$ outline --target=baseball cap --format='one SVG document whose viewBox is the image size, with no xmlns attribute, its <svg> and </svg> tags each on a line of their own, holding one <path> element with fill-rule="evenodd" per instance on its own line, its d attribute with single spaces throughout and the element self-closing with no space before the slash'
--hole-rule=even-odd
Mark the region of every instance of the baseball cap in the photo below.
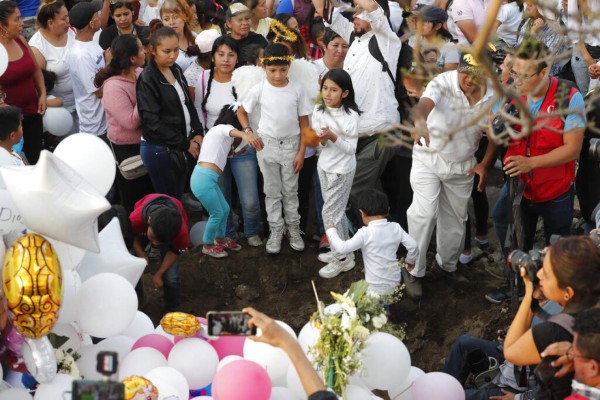
<svg viewBox="0 0 600 400">
<path fill-rule="evenodd" d="M 483 71 L 475 58 L 472 54 L 466 52 L 460 53 L 458 72 L 462 73 L 466 73 L 472 75 L 483 75 Z"/>
<path fill-rule="evenodd" d="M 241 3 L 234 3 L 229 6 L 229 7 L 226 12 L 226 20 L 228 20 L 232 17 L 240 14 L 245 13 L 251 14 L 251 10 L 248 7 Z"/>
<path fill-rule="evenodd" d="M 90 2 L 79 2 L 73 6 L 69 12 L 69 19 L 71 26 L 79 30 L 85 28 L 90 22 L 94 16 L 99 10 L 96 5 Z"/>
<path fill-rule="evenodd" d="M 434 22 L 443 22 L 447 21 L 448 17 L 447 13 L 442 9 L 438 7 L 429 5 L 425 5 L 416 11 L 417 14 L 420 15 L 423 21 Z"/>
<path fill-rule="evenodd" d="M 208 53 L 212 51 L 212 47 L 215 40 L 221 36 L 217 30 L 213 29 L 208 29 L 203 31 L 196 37 L 195 42 L 199 49 L 201 53 Z"/>
</svg>

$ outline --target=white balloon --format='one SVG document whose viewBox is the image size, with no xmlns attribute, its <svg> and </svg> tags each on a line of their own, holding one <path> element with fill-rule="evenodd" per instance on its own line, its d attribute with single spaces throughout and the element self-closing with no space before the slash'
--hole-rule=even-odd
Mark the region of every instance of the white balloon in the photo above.
<svg viewBox="0 0 600 400">
<path fill-rule="evenodd" d="M 321 332 L 316 328 L 312 322 L 308 322 L 308 323 L 304 325 L 300 332 L 298 336 L 298 340 L 301 347 L 305 354 L 309 356 L 309 360 L 313 358 L 309 352 L 309 348 L 315 344 L 319 338 Z"/>
<path fill-rule="evenodd" d="M 39 385 L 36 391 L 34 399 L 37 400 L 63 400 L 66 398 L 62 396 L 67 392 L 71 392 L 72 388 L 72 383 L 75 377 L 65 374 L 57 374 L 53 381 L 49 383 L 43 383 Z"/>
<path fill-rule="evenodd" d="M 242 357 L 235 355 L 230 355 L 225 357 L 219 362 L 219 363 L 217 367 L 217 372 L 226 365 L 234 361 L 240 360 L 244 359 Z"/>
<path fill-rule="evenodd" d="M 213 397 L 209 396 L 200 396 L 192 398 L 189 400 L 213 400 Z"/>
<path fill-rule="evenodd" d="M 63 107 L 48 107 L 45 112 L 43 118 L 43 122 L 44 130 L 50 133 L 55 136 L 61 137 L 66 135 L 70 133 L 73 126 L 73 119 L 69 111 Z"/>
<path fill-rule="evenodd" d="M 294 366 L 290 365 L 288 368 L 286 375 L 286 380 L 287 388 L 291 390 L 297 397 L 304 399 L 307 395 L 305 391 L 299 376 Z"/>
<path fill-rule="evenodd" d="M 282 350 L 265 343 L 257 342 L 250 340 L 245 340 L 243 350 L 244 358 L 255 362 L 264 367 L 269 375 L 274 386 L 281 386 L 285 384 L 285 378 L 288 367 L 291 363 L 291 361 L 286 353 Z M 294 337 L 296 337 L 295 333 L 292 328 L 288 325 L 281 321 L 275 321 Z M 260 336 L 262 333 L 259 329 L 256 336 Z"/>
<path fill-rule="evenodd" d="M 186 338 L 175 344 L 171 350 L 168 357 L 168 365 L 180 371 L 185 377 L 191 389 L 200 389 L 205 387 L 211 383 L 216 373 L 219 360 L 216 350 L 209 344 L 205 341 L 198 338 Z"/>
<path fill-rule="evenodd" d="M 143 273 L 146 266 L 146 261 L 130 254 L 124 242 L 118 218 L 113 218 L 109 224 L 99 233 L 99 237 L 100 253 L 95 253 L 87 252 L 81 262 L 79 269 L 79 273 L 83 282 L 98 274 L 107 272 L 114 273 L 121 276 L 126 279 L 135 287 Z"/>
<path fill-rule="evenodd" d="M 24 389 L 9 388 L 9 389 L 0 392 L 0 400 L 32 400 L 32 398 L 28 391 Z"/>
<path fill-rule="evenodd" d="M 136 340 L 148 334 L 154 333 L 154 326 L 152 321 L 146 314 L 141 311 L 137 311 L 135 316 L 132 322 L 120 335 L 128 336 Z"/>
<path fill-rule="evenodd" d="M 32 339 L 26 338 L 21 347 L 21 353 L 25 364 L 30 374 L 40 383 L 46 383 L 53 380 L 57 373 L 57 362 L 54 348 L 52 346 L 47 336 L 37 339 Z"/>
<path fill-rule="evenodd" d="M 76 318 L 77 295 L 82 284 L 80 276 L 76 270 L 67 270 L 63 269 L 62 282 L 63 286 L 61 307 L 59 310 L 58 318 L 57 322 L 66 324 L 74 322 Z"/>
<path fill-rule="evenodd" d="M 172 342 L 174 343 L 174 335 L 172 335 L 168 333 L 166 333 L 160 324 L 154 329 L 154 333 L 159 334 L 167 338 Z"/>
<path fill-rule="evenodd" d="M 119 377 L 119 380 L 132 375 L 138 375 L 143 376 L 153 369 L 167 365 L 167 360 L 161 352 L 153 348 L 147 347 L 138 348 L 130 352 L 123 360 L 120 364 L 118 373 Z"/>
<path fill-rule="evenodd" d="M 69 339 L 58 348 L 66 351 L 70 349 L 74 351 L 78 351 L 82 346 L 83 338 L 81 334 L 74 325 L 67 323 L 56 323 L 52 329 L 51 332 L 59 336 L 63 336 Z"/>
<path fill-rule="evenodd" d="M 54 155 L 62 160 L 88 181 L 101 195 L 106 195 L 110 189 L 115 179 L 116 167 L 113 154 L 111 150 L 107 144 L 95 135 L 84 133 L 77 133 L 69 136 L 60 142 L 54 151 Z"/>
<path fill-rule="evenodd" d="M 69 244 L 78 247 L 95 252 L 99 252 L 97 219 L 100 214 L 110 208 L 108 201 L 71 167 L 48 151 L 43 150 L 37 164 L 31 168 L 4 166 L 0 170 L 7 188 L 26 226 L 30 229 L 40 234 Z M 95 168 L 101 168 L 95 161 L 95 157 L 90 157 L 88 161 Z"/>
<path fill-rule="evenodd" d="M 285 387 L 273 387 L 271 393 L 271 395 L 270 400 L 301 400 L 293 391 Z"/>
<path fill-rule="evenodd" d="M 411 361 L 409 352 L 405 345 L 397 338 L 392 335 L 381 332 L 375 332 L 369 336 L 365 343 L 364 347 L 360 354 L 363 364 L 364 369 L 361 376 L 367 385 L 371 388 L 383 390 L 389 390 L 396 384 L 405 380 L 410 370 Z"/>
<path fill-rule="evenodd" d="M 99 350 L 106 351 L 112 351 L 117 352 L 119 362 L 125 359 L 125 358 L 131 351 L 131 349 L 135 341 L 132 337 L 125 336 L 120 335 L 107 338 L 103 340 L 96 344 L 96 346 Z"/>
<path fill-rule="evenodd" d="M 346 397 L 347 400 L 366 400 L 371 398 L 371 392 L 361 387 L 352 385 L 348 385 L 345 389 Z"/>
<path fill-rule="evenodd" d="M 181 399 L 177 390 L 171 385 L 167 382 L 161 379 L 155 379 L 152 383 L 158 390 L 159 394 L 158 399 L 160 400 L 164 400 Z"/>
<path fill-rule="evenodd" d="M 6 70 L 8 66 L 9 59 L 8 54 L 5 47 L 2 45 L 0 45 L 0 76 L 2 76 Z"/>
<path fill-rule="evenodd" d="M 21 234 L 26 228 L 24 221 L 16 205 L 8 191 L 4 189 L 0 189 L 0 236 L 15 233 Z"/>
<path fill-rule="evenodd" d="M 200 221 L 196 223 L 195 223 L 190 230 L 189 235 L 190 240 L 193 246 L 198 246 L 202 244 L 204 244 L 203 241 L 203 235 L 208 221 Z"/>
<path fill-rule="evenodd" d="M 138 305 L 137 296 L 133 287 L 126 279 L 113 273 L 102 273 L 92 277 L 82 284 L 77 294 L 77 303 L 76 320 L 82 331 L 96 337 L 103 338 L 118 335 L 128 327 L 135 317 Z"/>
<path fill-rule="evenodd" d="M 157 382 L 164 382 L 176 390 L 178 398 L 187 400 L 189 397 L 189 392 L 190 388 L 185 376 L 181 372 L 174 368 L 167 366 L 163 366 L 151 370 L 143 375 L 148 379 L 158 388 L 159 394 L 162 399 L 163 392 Z M 197 363 L 200 360 L 196 360 Z"/>
<path fill-rule="evenodd" d="M 51 238 L 48 239 L 57 255 L 61 265 L 62 271 L 69 270 L 75 270 L 78 266 L 83 258 L 86 252 L 85 250 Z"/>
<path fill-rule="evenodd" d="M 97 364 L 97 355 L 100 350 L 94 345 L 88 345 L 80 348 L 78 352 L 80 354 L 80 358 L 76 361 L 80 374 L 84 379 L 89 380 L 100 380 L 104 377 L 96 370 Z"/>
<path fill-rule="evenodd" d="M 417 367 L 411 366 L 410 371 L 406 379 L 400 384 L 392 388 L 387 392 L 392 400 L 411 400 L 412 396 L 410 388 L 413 382 L 421 376 L 425 375 L 424 371 Z"/>
<path fill-rule="evenodd" d="M 4 260 L 6 253 L 6 247 L 3 236 L 1 234 L 0 237 L 0 264 L 3 265 L 4 265 Z"/>
</svg>

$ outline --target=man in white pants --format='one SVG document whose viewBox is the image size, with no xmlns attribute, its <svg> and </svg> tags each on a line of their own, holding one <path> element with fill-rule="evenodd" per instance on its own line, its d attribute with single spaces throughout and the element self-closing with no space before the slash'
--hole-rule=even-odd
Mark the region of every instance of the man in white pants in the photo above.
<svg viewBox="0 0 600 400">
<path fill-rule="evenodd" d="M 413 111 L 415 125 L 413 159 L 410 181 L 414 192 L 413 201 L 407 212 L 409 234 L 419 243 L 420 255 L 412 271 L 402 270 L 409 298 L 418 299 L 423 295 L 420 280 L 425 275 L 427 251 L 434 228 L 437 223 L 437 250 L 435 266 L 447 277 L 454 281 L 466 280 L 456 272 L 458 257 L 464 245 L 465 222 L 467 218 L 467 208 L 473 185 L 474 173 L 480 176 L 479 190 L 484 190 L 487 167 L 492 163 L 496 146 L 490 143 L 483 161 L 478 165 L 474 156 L 482 134 L 482 128 L 488 117 L 494 92 L 471 54 L 462 54 L 458 70 L 442 73 L 431 81 Z"/>
</svg>

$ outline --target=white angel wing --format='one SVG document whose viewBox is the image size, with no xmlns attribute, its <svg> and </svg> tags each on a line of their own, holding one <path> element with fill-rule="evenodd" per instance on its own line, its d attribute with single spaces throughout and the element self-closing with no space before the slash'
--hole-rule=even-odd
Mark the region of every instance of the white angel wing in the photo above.
<svg viewBox="0 0 600 400">
<path fill-rule="evenodd" d="M 242 103 L 245 97 L 252 87 L 253 87 L 267 77 L 264 71 L 261 67 L 253 66 L 243 66 L 234 70 L 232 77 L 233 87 L 234 85 L 238 98 L 238 102 Z"/>
<path fill-rule="evenodd" d="M 291 64 L 288 76 L 290 80 L 300 83 L 302 87 L 306 88 L 306 93 L 310 96 L 311 102 L 315 102 L 320 91 L 319 78 L 315 66 L 310 62 L 304 59 L 295 59 Z"/>
</svg>

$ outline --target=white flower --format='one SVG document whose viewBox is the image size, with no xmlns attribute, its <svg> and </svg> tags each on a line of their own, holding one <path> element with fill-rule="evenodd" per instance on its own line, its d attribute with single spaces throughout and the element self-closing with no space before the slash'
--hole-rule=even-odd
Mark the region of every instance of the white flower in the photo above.
<svg viewBox="0 0 600 400">
<path fill-rule="evenodd" d="M 387 320 L 386 316 L 383 314 L 376 316 L 372 318 L 373 325 L 376 329 L 380 329 L 385 323 L 386 325 Z"/>
<path fill-rule="evenodd" d="M 355 329 L 353 333 L 353 337 L 358 340 L 361 341 L 366 341 L 370 333 L 368 329 L 361 325 L 360 325 L 355 328 Z"/>
<path fill-rule="evenodd" d="M 342 329 L 346 330 L 350 330 L 351 326 L 351 320 L 348 314 L 344 313 L 342 315 L 341 321 L 341 325 Z"/>
<path fill-rule="evenodd" d="M 384 325 L 385 324 L 386 324 L 388 320 L 387 321 L 387 317 L 385 313 L 381 313 L 379 317 L 382 319 Z"/>
<path fill-rule="evenodd" d="M 369 314 L 367 314 L 369 313 L 365 314 L 364 320 L 365 322 L 369 322 L 371 318 Z"/>
<path fill-rule="evenodd" d="M 354 320 L 355 319 L 357 314 L 356 307 L 347 303 L 342 303 L 341 306 L 343 310 L 347 312 L 350 318 Z"/>
</svg>

